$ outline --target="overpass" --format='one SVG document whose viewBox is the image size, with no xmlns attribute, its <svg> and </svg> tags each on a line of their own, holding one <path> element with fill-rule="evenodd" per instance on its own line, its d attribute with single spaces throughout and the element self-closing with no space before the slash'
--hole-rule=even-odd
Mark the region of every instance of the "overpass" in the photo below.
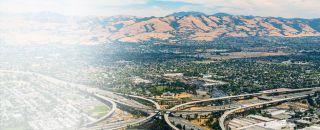
<svg viewBox="0 0 320 130">
<path fill-rule="evenodd" d="M 269 105 L 285 102 L 291 101 L 293 100 L 302 99 L 307 97 L 311 95 L 304 95 L 302 96 L 298 96 L 287 98 L 281 99 L 270 101 L 259 103 L 247 105 L 240 107 L 237 108 L 229 111 L 226 111 L 219 119 L 219 124 L 222 130 L 227 130 L 225 123 L 225 120 L 231 115 L 235 113 L 238 113 L 243 112 L 249 109 L 254 108 L 260 108 L 265 107 Z"/>
<path fill-rule="evenodd" d="M 105 124 L 96 125 L 88 128 L 82 128 L 79 130 L 113 130 L 124 129 L 129 127 L 138 126 L 146 123 L 147 122 L 151 121 L 152 119 L 156 114 L 157 113 L 154 113 L 152 114 L 147 117 L 145 117 L 141 119 L 139 118 L 140 119 L 135 119 L 124 121 L 117 122 Z"/>
<path fill-rule="evenodd" d="M 161 109 L 160 105 L 156 102 L 150 99 L 148 99 L 144 97 L 133 95 L 127 95 L 119 93 L 113 93 L 114 94 L 124 96 L 128 96 L 128 97 L 140 99 L 151 103 L 155 106 L 156 109 L 151 109 L 147 107 L 135 106 L 134 106 L 130 104 L 123 103 L 123 102 L 111 99 L 112 100 L 118 104 L 119 104 L 138 110 L 143 111 L 149 114 L 147 117 L 137 119 L 126 121 L 114 123 L 107 124 L 99 127 L 100 126 L 96 126 L 92 128 L 89 129 L 92 130 L 111 130 L 122 129 L 130 127 L 137 126 L 144 124 L 152 120 L 158 113 L 155 112 Z M 113 92 L 109 92 L 111 93 Z"/>
<path fill-rule="evenodd" d="M 84 127 L 89 127 L 94 125 L 107 119 L 112 116 L 115 111 L 117 107 L 116 103 L 109 99 L 105 97 L 98 94 L 95 94 L 94 97 L 103 102 L 109 105 L 110 107 L 111 105 L 111 108 L 109 112 L 105 115 L 97 120 L 84 125 Z"/>
<path fill-rule="evenodd" d="M 111 130 L 125 128 L 132 126 L 137 126 L 145 123 L 153 119 L 157 114 L 158 113 L 154 113 L 154 108 L 149 110 L 153 110 L 153 112 L 148 114 L 150 115 L 146 117 L 145 118 L 132 120 L 125 122 L 107 124 L 99 127 L 100 126 L 94 126 L 98 123 L 110 117 L 114 112 L 117 107 L 116 103 L 130 107 L 138 109 L 145 109 L 147 108 L 139 107 L 135 106 L 132 104 L 123 103 L 122 101 L 111 99 L 113 98 L 108 98 L 103 95 L 107 95 L 112 94 L 117 95 L 114 93 L 109 91 L 103 90 L 96 88 L 94 88 L 84 85 L 68 82 L 58 79 L 41 74 L 32 72 L 27 72 L 11 70 L 0 70 L 0 73 L 13 73 L 18 74 L 31 75 L 45 80 L 51 82 L 58 84 L 65 85 L 67 85 L 76 89 L 83 92 L 90 93 L 96 98 L 107 103 L 111 105 L 111 110 L 104 116 L 93 122 L 86 124 L 81 128 L 79 129 L 89 129 L 93 128 L 93 129 L 97 128 L 97 130 L 103 130 L 103 129 L 107 130 Z M 125 95 L 133 98 L 137 98 L 151 103 L 155 106 L 157 110 L 160 110 L 160 105 L 154 101 L 150 99 L 143 97 L 131 95 Z"/>
<path fill-rule="evenodd" d="M 238 107 L 238 105 L 227 105 L 223 106 L 215 106 L 205 107 L 200 109 L 190 110 L 166 110 L 166 112 L 175 113 L 175 114 L 184 113 L 192 114 L 199 113 L 206 113 L 216 111 L 221 111 L 234 109 Z"/>
<path fill-rule="evenodd" d="M 133 95 L 128 95 L 119 93 L 115 93 L 118 95 L 127 96 L 133 98 L 135 98 L 147 101 L 151 103 L 155 106 L 156 110 L 161 110 L 161 109 L 160 105 L 156 102 L 150 99 L 144 97 Z"/>
<path fill-rule="evenodd" d="M 207 99 L 196 101 L 189 102 L 175 106 L 172 108 L 170 109 L 174 110 L 178 110 L 183 109 L 186 107 L 184 106 L 195 104 L 207 102 L 210 102 L 219 100 L 236 99 L 242 99 L 248 97 L 254 97 L 263 95 L 267 95 L 279 93 L 290 93 L 302 91 L 310 91 L 313 89 L 309 88 L 305 88 L 301 89 L 297 89 L 281 91 L 267 92 L 258 93 L 246 94 L 241 95 L 229 96 L 214 98 Z"/>
<path fill-rule="evenodd" d="M 220 100 L 243 99 L 249 97 L 254 97 L 264 95 L 268 95 L 280 93 L 289 93 L 305 91 L 319 91 L 320 88 L 310 89 L 312 88 L 305 88 L 303 89 L 298 89 L 282 91 L 277 91 L 257 93 L 231 96 L 221 97 L 189 102 L 182 104 L 176 106 L 170 109 L 165 113 L 164 118 L 167 123 L 171 128 L 175 130 L 180 130 L 172 124 L 169 119 L 169 112 L 188 112 L 186 111 L 181 111 L 189 105 L 216 101 Z M 0 70 L 0 72 L 12 73 L 25 74 L 33 75 L 47 80 L 52 82 L 70 86 L 78 89 L 85 92 L 91 93 L 95 93 L 94 95 L 98 97 L 103 97 L 102 95 L 113 93 L 108 91 L 90 87 L 83 85 L 68 82 L 57 79 L 51 77 L 36 73 L 30 72 L 12 71 L 4 70 Z M 107 130 L 119 129 L 142 124 L 151 120 L 158 114 L 156 113 L 149 113 L 149 116 L 141 119 L 132 120 L 124 122 L 114 123 L 107 124 L 103 126 L 94 126 L 89 128 L 96 128 L 100 130 L 106 129 Z M 237 108 L 227 112 L 218 120 L 223 129 L 225 130 L 225 119 L 231 114 L 241 109 L 245 109 L 257 106 L 271 104 L 279 102 L 288 101 L 296 99 L 303 98 L 304 96 L 295 97 L 282 99 L 281 99 L 268 102 L 260 103 L 249 105 L 242 107 Z M 121 95 L 128 96 L 134 98 L 136 98 L 147 101 L 153 104 L 156 108 L 156 110 L 160 110 L 160 105 L 153 100 L 138 96 L 130 95 L 118 94 Z M 110 102 L 120 103 L 129 107 L 140 109 L 144 108 L 132 106 L 132 104 L 127 104 L 120 101 L 115 101 L 109 98 Z M 112 111 L 105 115 L 103 119 L 98 119 L 97 122 L 93 122 L 92 125 L 97 123 L 107 118 L 111 115 Z M 227 109 L 218 109 L 221 110 L 229 110 Z M 91 124 L 86 125 L 91 127 Z M 195 112 L 199 112 L 201 111 L 192 111 Z M 210 111 L 205 111 L 208 112 Z"/>
<path fill-rule="evenodd" d="M 263 95 L 279 94 L 284 93 L 290 93 L 306 91 L 314 91 L 316 89 L 320 89 L 318 88 L 313 88 L 315 89 L 309 88 L 304 88 L 302 89 L 295 89 L 291 90 L 279 91 L 263 92 L 259 93 L 245 94 L 241 95 L 229 96 L 214 98 L 207 99 L 196 101 L 189 102 L 175 106 L 168 110 L 168 111 L 164 116 L 164 118 L 167 124 L 174 130 L 180 130 L 174 125 L 173 125 L 169 119 L 169 116 L 170 112 L 173 112 L 178 111 L 184 109 L 189 105 L 198 104 L 207 102 L 211 102 L 220 100 L 243 99 L 249 97 L 255 97 Z M 229 110 L 227 109 L 221 109 L 224 110 Z"/>
</svg>

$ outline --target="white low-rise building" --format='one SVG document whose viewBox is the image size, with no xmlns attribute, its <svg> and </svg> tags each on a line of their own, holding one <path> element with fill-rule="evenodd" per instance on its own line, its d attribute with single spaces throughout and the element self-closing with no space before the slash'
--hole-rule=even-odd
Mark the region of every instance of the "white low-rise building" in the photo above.
<svg viewBox="0 0 320 130">
<path fill-rule="evenodd" d="M 296 126 L 294 123 L 287 122 L 286 120 L 276 120 L 272 121 L 259 123 L 251 126 L 241 127 L 243 128 L 238 128 L 238 130 L 295 130 Z"/>
</svg>

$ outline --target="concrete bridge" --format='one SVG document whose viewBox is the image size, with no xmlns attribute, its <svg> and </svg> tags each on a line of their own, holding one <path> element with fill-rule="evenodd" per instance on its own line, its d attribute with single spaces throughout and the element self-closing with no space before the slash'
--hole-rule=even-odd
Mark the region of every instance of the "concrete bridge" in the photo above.
<svg viewBox="0 0 320 130">
<path fill-rule="evenodd" d="M 112 92 L 91 87 L 84 85 L 68 82 L 58 79 L 41 74 L 32 72 L 27 72 L 11 70 L 0 70 L 0 73 L 11 73 L 27 75 L 31 75 L 44 80 L 58 84 L 63 85 L 67 85 L 76 89 L 83 92 L 90 93 L 96 98 L 105 103 L 109 105 L 110 105 L 111 109 L 106 115 L 93 122 L 84 125 L 81 129 L 85 130 L 89 129 L 106 130 L 111 130 L 125 128 L 134 126 L 138 126 L 145 123 L 150 121 L 151 120 L 158 114 L 153 111 L 161 110 L 160 109 L 160 105 L 154 101 L 143 97 L 131 95 L 125 95 L 133 98 L 137 98 L 152 103 L 156 108 L 156 110 L 154 109 L 149 108 L 149 110 L 152 110 L 147 117 L 146 117 L 139 119 L 132 120 L 124 122 L 114 123 L 103 125 L 98 125 L 96 124 L 107 119 L 112 116 L 114 112 L 118 105 L 121 105 L 139 110 L 148 109 L 147 107 L 140 107 L 117 100 L 110 98 L 105 97 L 105 95 L 112 94 L 116 95 L 116 94 Z"/>
<path fill-rule="evenodd" d="M 133 95 L 129 95 L 118 93 L 116 93 L 116 94 L 124 96 L 129 96 L 127 97 L 135 98 L 147 101 L 153 104 L 156 109 L 157 110 L 161 110 L 161 109 L 160 105 L 156 102 L 150 99 L 144 97 Z"/>
<path fill-rule="evenodd" d="M 170 112 L 173 112 L 182 110 L 186 108 L 190 105 L 199 104 L 208 103 L 221 100 L 232 100 L 245 99 L 259 96 L 264 95 L 284 94 L 290 93 L 303 92 L 308 91 L 312 92 L 316 90 L 319 90 L 319 88 L 305 88 L 301 89 L 297 89 L 280 91 L 274 91 L 257 93 L 247 94 L 231 96 L 222 97 L 206 99 L 202 100 L 189 102 L 182 104 L 176 106 L 168 110 L 168 111 L 164 116 L 164 118 L 167 124 L 174 130 L 180 130 L 174 125 L 173 125 L 169 119 L 169 116 Z M 224 111 L 231 109 L 220 109 Z M 281 99 L 280 101 L 284 100 L 285 99 Z M 259 103 L 258 103 L 258 104 L 262 105 Z M 272 102 L 274 102 L 273 100 Z"/>
<path fill-rule="evenodd" d="M 115 93 L 108 91 L 90 87 L 89 86 L 72 83 L 64 81 L 54 78 L 40 74 L 31 72 L 12 71 L 4 70 L 0 70 L 0 72 L 12 73 L 33 75 L 46 80 L 56 83 L 70 86 L 82 91 L 86 92 L 91 93 L 97 98 L 106 102 L 107 103 L 111 104 L 111 110 L 108 114 L 94 122 L 85 125 L 91 127 L 85 129 L 100 130 L 110 130 L 126 128 L 143 124 L 150 121 L 157 115 L 157 111 L 165 111 L 166 113 L 164 116 L 165 121 L 171 128 L 175 130 L 180 130 L 176 126 L 171 123 L 169 119 L 169 114 L 177 112 L 211 112 L 215 110 L 207 111 L 203 110 L 197 111 L 198 110 L 192 111 L 184 111 L 184 109 L 191 105 L 198 104 L 203 104 L 210 103 L 215 101 L 234 100 L 246 99 L 263 95 L 285 94 L 288 93 L 303 92 L 308 91 L 315 92 L 319 92 L 320 88 L 312 88 L 314 89 L 309 88 L 299 89 L 280 91 L 272 91 L 259 93 L 247 94 L 214 98 L 207 99 L 203 100 L 189 102 L 182 104 L 176 106 L 168 110 L 161 110 L 160 105 L 154 101 L 145 97 Z M 95 126 L 95 124 L 104 120 L 111 116 L 114 111 L 118 105 L 122 105 L 139 110 L 150 110 L 147 112 L 149 116 L 140 119 L 136 119 L 132 120 Z M 272 104 L 285 102 L 304 98 L 311 95 L 302 95 L 304 96 L 299 96 L 274 100 L 267 102 L 259 103 L 248 105 L 242 106 L 235 109 L 229 110 L 232 108 L 229 108 L 217 109 L 221 111 L 231 110 L 226 112 L 219 120 L 220 125 L 223 130 L 226 130 L 225 120 L 231 115 L 238 112 L 245 111 L 252 108 L 256 108 L 265 107 Z M 139 105 L 121 101 L 116 98 L 106 98 L 105 95 L 113 94 L 123 96 L 129 96 L 127 97 L 135 98 L 146 101 L 152 104 L 155 108 L 155 109 L 143 107 Z"/>
<path fill-rule="evenodd" d="M 109 112 L 107 114 L 95 121 L 84 125 L 84 127 L 89 127 L 97 124 L 98 123 L 103 121 L 107 119 L 112 116 L 115 111 L 117 107 L 116 103 L 109 99 L 105 97 L 98 94 L 95 94 L 94 97 L 101 101 L 109 106 L 111 106 L 111 108 Z"/>
<path fill-rule="evenodd" d="M 251 109 L 258 109 L 267 107 L 272 105 L 276 105 L 277 104 L 286 102 L 296 100 L 303 99 L 307 97 L 311 96 L 314 94 L 309 94 L 307 95 L 297 96 L 286 98 L 270 101 L 259 103 L 247 105 L 239 107 L 235 109 L 229 110 L 231 111 L 226 111 L 219 119 L 219 124 L 222 130 L 227 130 L 226 124 L 225 123 L 227 118 L 231 116 L 232 114 L 244 112 Z"/>
<path fill-rule="evenodd" d="M 116 130 L 123 129 L 131 127 L 138 126 L 145 124 L 147 122 L 151 121 L 156 114 L 157 113 L 152 113 L 154 114 L 151 114 L 147 117 L 136 119 L 129 120 L 125 121 L 116 122 L 107 124 L 101 124 L 93 126 L 93 127 L 79 129 L 82 130 Z"/>
</svg>

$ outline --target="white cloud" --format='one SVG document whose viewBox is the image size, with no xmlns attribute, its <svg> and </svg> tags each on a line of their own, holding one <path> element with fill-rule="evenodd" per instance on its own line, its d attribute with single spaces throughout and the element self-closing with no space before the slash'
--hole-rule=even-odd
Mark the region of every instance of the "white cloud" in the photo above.
<svg viewBox="0 0 320 130">
<path fill-rule="evenodd" d="M 163 1 L 180 2 L 184 2 L 194 4 L 192 5 L 197 6 L 213 10 L 216 12 L 220 11 L 235 14 L 247 15 L 270 16 L 293 17 L 304 17 L 308 18 L 313 17 L 320 17 L 320 0 L 161 0 Z"/>
<path fill-rule="evenodd" d="M 21 13 L 38 12 L 47 11 L 56 12 L 69 15 L 91 15 L 97 13 L 101 13 L 112 14 L 113 12 L 112 8 L 122 8 L 122 6 L 124 6 L 136 4 L 144 4 L 148 1 L 146 0 L 0 0 L 0 12 L 11 13 Z"/>
<path fill-rule="evenodd" d="M 149 16 L 162 16 L 179 11 L 199 11 L 207 13 L 224 12 L 239 15 L 273 16 L 288 17 L 296 17 L 309 18 L 320 17 L 320 0 L 0 0 L 0 12 L 11 12 L 15 13 L 36 12 L 46 11 L 57 12 L 62 14 L 73 15 L 117 15 L 122 14 L 126 15 Z M 190 3 L 187 5 L 177 5 L 177 7 L 168 9 L 163 6 L 151 4 L 147 1 L 167 1 L 169 5 L 172 2 L 179 2 Z M 144 5 L 140 8 L 134 8 L 136 5 Z"/>
<path fill-rule="evenodd" d="M 150 6 L 152 7 L 148 7 L 141 9 L 126 9 L 128 10 L 120 9 L 115 12 L 119 15 L 121 14 L 125 14 L 130 15 L 143 17 L 144 16 L 164 16 L 171 13 L 176 11 L 177 10 L 172 10 L 164 9 L 160 7 L 156 6 Z"/>
</svg>

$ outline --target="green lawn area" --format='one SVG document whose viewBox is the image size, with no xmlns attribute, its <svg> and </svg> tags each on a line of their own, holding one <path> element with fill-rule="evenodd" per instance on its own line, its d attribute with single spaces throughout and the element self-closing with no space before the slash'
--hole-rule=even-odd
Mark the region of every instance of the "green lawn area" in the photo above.
<svg viewBox="0 0 320 130">
<path fill-rule="evenodd" d="M 183 103 L 184 102 L 188 102 L 192 101 L 192 99 L 188 97 L 186 98 L 182 98 Z"/>
<path fill-rule="evenodd" d="M 95 106 L 94 108 L 89 111 L 90 115 L 92 115 L 94 117 L 99 118 L 105 115 L 106 115 L 110 108 L 108 106 L 104 105 L 98 105 L 100 106 Z"/>
<path fill-rule="evenodd" d="M 160 85 L 158 86 L 154 86 L 149 88 L 149 91 L 154 94 L 156 95 L 160 95 L 164 93 L 164 92 L 168 92 L 169 91 L 173 93 L 180 93 L 184 91 L 184 89 L 180 87 L 176 87 L 170 86 L 172 87 Z"/>
<path fill-rule="evenodd" d="M 168 87 L 169 86 L 157 86 L 156 89 L 156 91 L 160 92 L 164 92 Z"/>
<path fill-rule="evenodd" d="M 159 95 L 160 95 L 168 89 L 168 86 L 154 86 L 150 88 L 149 91 L 154 94 Z"/>
</svg>

